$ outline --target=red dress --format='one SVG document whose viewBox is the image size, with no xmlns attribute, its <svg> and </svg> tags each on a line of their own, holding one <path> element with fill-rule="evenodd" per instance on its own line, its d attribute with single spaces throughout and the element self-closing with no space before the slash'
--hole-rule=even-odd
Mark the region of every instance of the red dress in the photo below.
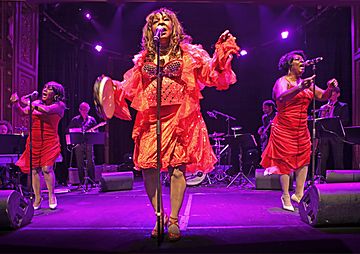
<svg viewBox="0 0 360 254">
<path fill-rule="evenodd" d="M 181 44 L 182 58 L 172 60 L 163 66 L 161 117 L 161 155 L 162 171 L 167 171 L 167 167 L 174 167 L 186 164 L 186 172 L 192 172 L 201 171 L 206 173 L 212 171 L 217 160 L 210 143 L 206 126 L 200 111 L 201 90 L 206 86 L 213 86 L 220 90 L 224 90 L 236 82 L 236 77 L 231 68 L 229 54 L 231 49 L 239 49 L 235 43 L 225 42 L 216 44 L 216 49 L 212 59 L 201 46 L 189 44 Z M 157 168 L 156 145 L 156 66 L 150 62 L 145 62 L 146 51 L 134 56 L 134 67 L 125 73 L 124 80 L 117 88 L 115 92 L 116 107 L 115 116 L 117 112 L 124 112 L 127 104 L 123 102 L 124 97 L 131 101 L 131 105 L 137 112 L 132 135 L 135 145 L 133 158 L 136 169 Z"/>
<path fill-rule="evenodd" d="M 33 119 L 32 134 L 32 167 L 33 169 L 45 166 L 53 166 L 55 162 L 61 151 L 58 133 L 58 125 L 61 118 L 58 114 L 48 114 L 50 115 L 40 114 L 42 115 L 33 114 L 32 119 Z M 21 171 L 25 173 L 29 173 L 30 167 L 30 139 L 28 136 L 26 144 L 26 148 L 24 152 L 20 158 L 15 164 L 20 167 Z"/>
<path fill-rule="evenodd" d="M 307 110 L 310 103 L 313 98 L 313 92 L 309 89 L 305 89 L 299 93 L 289 101 L 285 102 L 276 101 L 278 113 L 273 120 L 269 142 L 262 155 L 262 160 L 260 164 L 272 174 L 289 174 L 293 171 L 297 170 L 310 163 L 311 147 L 310 133 L 309 133 L 307 121 Z"/>
</svg>

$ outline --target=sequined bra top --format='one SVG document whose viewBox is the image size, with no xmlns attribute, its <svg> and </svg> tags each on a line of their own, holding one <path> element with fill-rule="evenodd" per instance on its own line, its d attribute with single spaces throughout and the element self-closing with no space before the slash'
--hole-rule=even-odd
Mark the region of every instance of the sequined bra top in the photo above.
<svg viewBox="0 0 360 254">
<path fill-rule="evenodd" d="M 172 60 L 165 64 L 161 69 L 163 76 L 162 82 L 161 105 L 170 105 L 181 104 L 184 98 L 185 85 L 181 78 L 183 64 L 181 60 Z M 156 107 L 156 92 L 157 88 L 156 69 L 156 64 L 149 62 L 145 62 L 142 68 L 143 83 L 145 87 L 144 93 L 147 99 L 148 103 L 150 107 Z"/>
</svg>

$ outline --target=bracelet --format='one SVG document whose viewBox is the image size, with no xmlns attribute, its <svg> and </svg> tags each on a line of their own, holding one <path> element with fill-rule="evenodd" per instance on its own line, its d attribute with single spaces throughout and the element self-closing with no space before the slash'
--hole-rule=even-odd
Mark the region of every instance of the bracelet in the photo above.
<svg viewBox="0 0 360 254">
<path fill-rule="evenodd" d="M 303 90 L 303 83 L 301 82 L 296 86 L 301 90 Z"/>
</svg>

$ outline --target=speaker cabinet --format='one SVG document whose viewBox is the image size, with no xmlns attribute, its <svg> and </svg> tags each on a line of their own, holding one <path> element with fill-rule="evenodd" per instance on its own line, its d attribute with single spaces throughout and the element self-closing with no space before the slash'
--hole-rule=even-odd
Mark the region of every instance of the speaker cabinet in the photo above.
<svg viewBox="0 0 360 254">
<path fill-rule="evenodd" d="M 100 187 L 101 191 L 105 192 L 108 191 L 127 190 L 131 190 L 133 187 L 134 175 L 132 171 L 128 172 L 118 172 L 102 173 L 102 176 L 100 180 Z"/>
<path fill-rule="evenodd" d="M 264 173 L 265 169 L 256 169 L 255 173 L 256 183 L 256 189 L 265 190 L 281 190 L 280 177 L 281 176 L 277 174 L 269 175 L 264 176 Z M 293 173 L 291 173 L 290 176 L 290 182 L 289 189 L 292 190 L 293 188 Z"/>
<path fill-rule="evenodd" d="M 69 183 L 72 184 L 80 184 L 79 176 L 78 172 L 78 168 L 74 168 L 70 167 L 69 169 L 68 167 L 69 177 Z M 104 165 L 95 165 L 95 182 L 99 182 L 100 181 L 102 172 L 104 167 L 102 166 Z"/>
<path fill-rule="evenodd" d="M 349 225 L 356 225 L 360 224 L 360 183 L 335 183 L 331 184 L 316 184 L 308 188 L 303 197 L 299 205 L 299 211 L 302 221 L 313 226 L 342 225 L 344 224 Z"/>
<path fill-rule="evenodd" d="M 336 183 L 355 182 L 360 182 L 360 170 L 327 170 L 326 173 L 326 182 L 329 183 Z"/>
<path fill-rule="evenodd" d="M 0 228 L 11 228 L 16 229 L 24 226 L 30 223 L 32 219 L 34 212 L 33 206 L 30 201 L 24 198 L 19 192 L 12 190 L 0 190 Z"/>
</svg>

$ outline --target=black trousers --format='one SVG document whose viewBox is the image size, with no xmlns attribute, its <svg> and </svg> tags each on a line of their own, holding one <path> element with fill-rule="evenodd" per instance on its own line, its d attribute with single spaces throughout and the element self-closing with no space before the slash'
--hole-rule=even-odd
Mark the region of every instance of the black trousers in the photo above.
<svg viewBox="0 0 360 254">
<path fill-rule="evenodd" d="M 81 185 L 84 181 L 85 172 L 84 171 L 86 166 L 88 174 L 88 175 L 94 182 L 95 178 L 95 165 L 94 160 L 93 145 L 86 145 L 86 148 L 84 144 L 79 144 L 74 148 L 75 152 L 77 168 L 79 168 L 78 169 L 79 178 Z M 85 159 L 88 162 L 85 166 Z"/>
<path fill-rule="evenodd" d="M 344 151 L 344 144 L 339 138 L 335 137 L 324 137 L 326 138 L 321 138 L 319 146 L 319 150 L 321 154 L 321 175 L 325 177 L 326 175 L 326 170 L 329 169 L 343 169 L 344 167 L 343 155 Z M 331 156 L 333 161 L 333 166 L 328 167 L 328 162 L 330 158 Z"/>
</svg>

